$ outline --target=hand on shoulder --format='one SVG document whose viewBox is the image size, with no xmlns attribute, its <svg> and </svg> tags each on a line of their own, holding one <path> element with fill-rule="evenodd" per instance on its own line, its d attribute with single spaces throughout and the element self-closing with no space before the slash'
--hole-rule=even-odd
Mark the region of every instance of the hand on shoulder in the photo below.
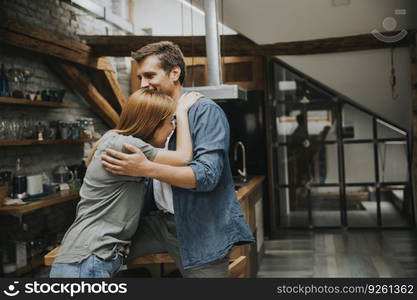
<svg viewBox="0 0 417 300">
<path fill-rule="evenodd" d="M 194 103 L 195 103 L 200 99 L 204 97 L 205 96 L 200 93 L 196 92 L 190 92 L 182 95 L 180 99 L 178 100 L 177 111 L 177 112 L 182 111 L 188 112 L 188 111 Z"/>
</svg>

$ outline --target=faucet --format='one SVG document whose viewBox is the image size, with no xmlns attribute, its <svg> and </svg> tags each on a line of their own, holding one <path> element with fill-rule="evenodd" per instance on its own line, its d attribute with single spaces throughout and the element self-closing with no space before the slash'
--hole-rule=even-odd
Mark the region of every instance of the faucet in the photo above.
<svg viewBox="0 0 417 300">
<path fill-rule="evenodd" d="M 238 173 L 241 177 L 243 182 L 246 182 L 247 180 L 246 161 L 246 155 L 245 148 L 244 144 L 240 141 L 239 141 L 235 144 L 234 149 L 234 160 L 237 161 L 237 151 L 239 146 L 242 150 L 242 162 L 243 166 L 242 170 L 240 169 L 237 170 Z"/>
</svg>

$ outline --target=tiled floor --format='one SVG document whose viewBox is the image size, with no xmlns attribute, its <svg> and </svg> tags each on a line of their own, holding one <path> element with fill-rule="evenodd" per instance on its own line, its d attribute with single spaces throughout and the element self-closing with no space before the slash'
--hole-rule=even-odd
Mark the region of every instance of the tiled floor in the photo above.
<svg viewBox="0 0 417 300">
<path fill-rule="evenodd" d="M 258 273 L 258 277 L 268 277 L 272 278 L 285 277 L 417 277 L 417 231 L 379 231 L 375 230 L 325 231 L 283 231 L 277 240 L 266 241 L 265 247 L 266 251 Z"/>
</svg>

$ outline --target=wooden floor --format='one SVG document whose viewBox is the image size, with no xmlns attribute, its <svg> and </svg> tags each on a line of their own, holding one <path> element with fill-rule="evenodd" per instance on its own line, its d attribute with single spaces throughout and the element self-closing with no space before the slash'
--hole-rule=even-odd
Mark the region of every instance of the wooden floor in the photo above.
<svg viewBox="0 0 417 300">
<path fill-rule="evenodd" d="M 282 234 L 275 240 L 266 241 L 265 246 L 266 251 L 258 272 L 258 278 L 300 277 L 302 278 L 315 277 L 417 277 L 417 232 L 401 230 L 380 231 L 374 230 L 356 230 L 344 231 L 340 230 L 316 231 L 283 230 Z"/>
</svg>

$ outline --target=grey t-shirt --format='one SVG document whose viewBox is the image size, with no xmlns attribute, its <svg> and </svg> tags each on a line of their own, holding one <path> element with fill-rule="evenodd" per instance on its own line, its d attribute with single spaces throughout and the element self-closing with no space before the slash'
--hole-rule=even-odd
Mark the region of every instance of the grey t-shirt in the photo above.
<svg viewBox="0 0 417 300">
<path fill-rule="evenodd" d="M 101 163 L 101 156 L 107 147 L 119 151 L 123 151 L 123 144 L 127 143 L 138 147 L 149 160 L 153 160 L 157 153 L 157 149 L 141 140 L 130 136 L 125 136 L 112 131 L 104 134 L 88 168 L 80 192 L 80 200 L 77 206 L 76 219 L 65 234 L 54 263 L 69 263 L 80 262 L 92 254 L 104 259 L 109 259 L 118 246 L 130 244 L 130 240 L 137 228 L 144 195 L 144 182 L 143 177 L 131 177 L 112 174 L 104 169 Z"/>
</svg>

